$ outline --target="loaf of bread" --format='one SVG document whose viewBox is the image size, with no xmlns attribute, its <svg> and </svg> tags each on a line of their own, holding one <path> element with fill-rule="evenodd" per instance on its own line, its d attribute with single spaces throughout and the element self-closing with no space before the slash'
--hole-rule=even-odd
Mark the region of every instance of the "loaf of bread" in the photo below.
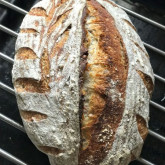
<svg viewBox="0 0 165 165">
<path fill-rule="evenodd" d="M 25 129 L 30 139 L 38 149 L 48 155 L 51 165 L 127 165 L 130 161 L 139 157 L 143 144 L 148 132 L 149 108 L 149 101 L 153 90 L 154 82 L 153 72 L 149 61 L 149 57 L 145 49 L 141 40 L 126 13 L 115 4 L 109 0 L 42 0 L 33 7 L 23 20 L 16 44 L 16 52 L 13 70 L 12 69 L 13 82 L 16 94 L 18 105 Z"/>
</svg>

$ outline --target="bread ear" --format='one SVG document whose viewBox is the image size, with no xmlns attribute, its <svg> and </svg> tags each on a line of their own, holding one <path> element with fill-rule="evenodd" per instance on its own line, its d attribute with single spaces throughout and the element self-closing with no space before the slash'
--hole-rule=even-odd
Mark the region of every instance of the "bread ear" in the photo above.
<svg viewBox="0 0 165 165">
<path fill-rule="evenodd" d="M 128 70 L 128 59 L 123 41 L 120 34 L 117 29 L 113 17 L 97 2 L 93 0 L 87 2 L 86 7 L 87 13 L 85 19 L 85 29 L 86 39 L 83 44 L 87 45 L 88 55 L 86 61 L 86 65 L 83 76 L 83 80 L 82 87 L 80 90 L 83 98 L 82 102 L 83 106 L 82 105 L 81 134 L 81 145 L 79 159 L 79 164 L 83 165 L 85 162 L 89 161 L 89 164 L 100 164 L 104 159 L 111 148 L 114 140 L 117 129 L 121 121 L 125 105 L 125 93 L 127 80 Z"/>
</svg>

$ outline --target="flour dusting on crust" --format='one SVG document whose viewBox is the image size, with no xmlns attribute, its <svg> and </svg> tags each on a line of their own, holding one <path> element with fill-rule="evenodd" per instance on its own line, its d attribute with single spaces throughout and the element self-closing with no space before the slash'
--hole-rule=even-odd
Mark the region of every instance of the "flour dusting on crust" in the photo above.
<svg viewBox="0 0 165 165">
<path fill-rule="evenodd" d="M 126 13 L 110 0 L 42 0 L 33 7 L 23 20 L 16 44 L 16 54 L 12 74 L 18 105 L 25 129 L 29 137 L 38 149 L 48 155 L 51 165 L 92 165 L 96 164 L 105 165 L 127 165 L 132 160 L 140 155 L 144 140 L 147 134 L 149 115 L 149 105 L 150 95 L 153 89 L 154 79 L 153 72 L 149 60 L 148 55 L 140 38 Z"/>
</svg>

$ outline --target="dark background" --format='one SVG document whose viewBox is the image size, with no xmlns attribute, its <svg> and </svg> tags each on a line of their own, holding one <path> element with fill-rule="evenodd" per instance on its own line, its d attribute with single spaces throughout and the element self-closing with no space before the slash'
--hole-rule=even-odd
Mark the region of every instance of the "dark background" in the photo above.
<svg viewBox="0 0 165 165">
<path fill-rule="evenodd" d="M 15 156 L 22 160 L 30 165 L 49 165 L 47 156 L 43 154 L 36 149 L 28 138 L 27 135 L 7 124 L 0 120 L 0 147 Z M 163 0 L 114 0 L 119 4 L 136 12 L 154 20 L 164 25 L 165 25 L 165 1 Z M 130 16 L 142 40 L 160 49 L 165 51 L 165 31 L 159 29 L 134 17 Z M 148 134 L 141 156 L 155 164 L 160 165 L 165 165 L 165 144 L 159 140 L 149 135 Z M 11 94 L 1 89 L 0 90 L 0 112 L 21 124 L 22 122 L 19 115 L 15 97 Z M 1 5 L 0 6 L 0 24 L 1 24 L 19 33 L 19 27 L 23 19 L 24 15 L 21 14 Z M 150 106 L 150 129 L 164 136 L 165 136 L 165 114 L 160 110 Z M 4 53 L 13 58 L 14 56 L 14 50 L 16 38 L 4 32 L 0 31 L 0 52 Z M 148 49 L 152 66 L 155 73 L 165 78 L 165 57 L 162 56 Z M 0 81 L 12 87 L 11 74 L 12 65 L 0 58 Z M 165 97 L 165 84 L 160 81 L 156 80 L 155 83 L 155 89 L 153 95 L 152 100 L 161 105 L 165 106 L 165 100 L 162 99 Z M 28 11 L 31 7 L 37 1 L 31 0 L 25 1 L 23 0 L 19 1 L 17 0 L 7 0 Z M 14 164 L 1 157 L 0 158 L 0 165 L 12 165 Z M 141 162 L 135 161 L 130 164 L 133 165 L 141 165 Z"/>
</svg>

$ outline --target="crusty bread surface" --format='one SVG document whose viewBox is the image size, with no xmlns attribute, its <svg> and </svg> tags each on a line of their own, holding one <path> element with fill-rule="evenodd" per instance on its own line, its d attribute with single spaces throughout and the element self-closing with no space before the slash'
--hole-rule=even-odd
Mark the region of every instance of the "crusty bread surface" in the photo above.
<svg viewBox="0 0 165 165">
<path fill-rule="evenodd" d="M 153 91 L 154 83 L 153 72 L 149 61 L 149 57 L 137 32 L 126 13 L 110 0 L 42 0 L 33 7 L 23 20 L 16 44 L 16 52 L 14 64 L 12 72 L 14 86 L 18 105 L 25 129 L 29 137 L 38 149 L 48 155 L 51 165 L 71 165 L 127 165 L 131 161 L 139 157 L 145 139 L 148 133 L 149 107 L 149 101 Z"/>
</svg>

